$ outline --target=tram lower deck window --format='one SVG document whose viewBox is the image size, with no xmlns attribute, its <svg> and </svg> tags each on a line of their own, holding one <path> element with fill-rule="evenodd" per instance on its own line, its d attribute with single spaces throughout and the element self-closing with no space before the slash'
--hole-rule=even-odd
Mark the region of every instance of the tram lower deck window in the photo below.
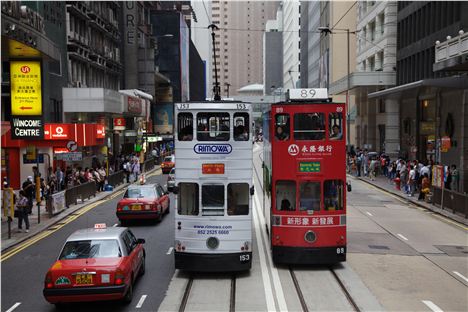
<svg viewBox="0 0 468 312">
<path fill-rule="evenodd" d="M 320 211 L 321 203 L 321 191 L 320 182 L 304 182 L 300 184 L 300 210 L 302 211 L 311 210 L 316 211 Z"/>
<path fill-rule="evenodd" d="M 343 200 L 344 184 L 342 180 L 325 180 L 324 183 L 324 200 L 325 210 L 332 211 L 339 210 L 343 210 Z"/>
<path fill-rule="evenodd" d="M 179 215 L 199 215 L 199 189 L 198 184 L 194 183 L 179 183 L 178 186 L 179 188 L 177 204 L 178 202 L 178 207 L 177 207 Z"/>
<path fill-rule="evenodd" d="M 249 185 L 246 183 L 232 183 L 228 185 L 227 192 L 227 215 L 249 215 Z"/>
<path fill-rule="evenodd" d="M 296 185 L 294 181 L 277 181 L 275 186 L 276 196 L 276 209 L 280 211 L 296 211 Z"/>
</svg>

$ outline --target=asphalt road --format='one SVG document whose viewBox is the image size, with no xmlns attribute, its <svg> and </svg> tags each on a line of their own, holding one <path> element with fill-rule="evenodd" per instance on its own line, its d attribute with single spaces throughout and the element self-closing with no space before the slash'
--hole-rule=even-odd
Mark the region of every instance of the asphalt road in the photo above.
<svg viewBox="0 0 468 312">
<path fill-rule="evenodd" d="M 120 225 L 115 214 L 115 208 L 118 200 L 122 198 L 122 194 L 97 206 L 55 232 L 21 251 L 1 263 L 1 280 L 2 284 L 1 297 L 1 311 L 6 311 L 18 303 L 20 303 L 13 311 L 55 311 L 55 306 L 47 302 L 42 295 L 43 285 L 45 274 L 57 257 L 67 237 L 76 230 L 89 227 L 93 227 L 95 223 L 105 223 L 109 226 Z M 144 295 L 146 296 L 138 311 L 156 311 L 165 295 L 170 280 L 174 273 L 174 260 L 173 253 L 167 254 L 174 241 L 174 215 L 173 196 L 171 193 L 171 214 L 166 214 L 161 223 L 131 223 L 129 226 L 137 238 L 143 238 L 147 241 L 145 245 L 146 253 L 146 274 L 138 279 L 134 288 L 134 297 L 132 303 L 127 306 L 114 302 L 92 303 L 82 303 L 67 307 L 67 311 L 136 311 L 136 307 Z M 159 174 L 148 178 L 148 183 L 158 182 L 165 186 L 167 176 Z"/>
</svg>

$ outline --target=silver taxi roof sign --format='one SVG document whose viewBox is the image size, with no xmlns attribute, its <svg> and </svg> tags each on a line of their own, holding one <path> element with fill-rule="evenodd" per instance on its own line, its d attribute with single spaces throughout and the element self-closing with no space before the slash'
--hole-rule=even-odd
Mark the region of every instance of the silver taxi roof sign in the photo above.
<svg viewBox="0 0 468 312">
<path fill-rule="evenodd" d="M 329 100 L 328 91 L 326 88 L 302 88 L 300 89 L 288 89 L 288 91 L 286 95 L 286 97 L 288 101 L 309 100 Z"/>
</svg>

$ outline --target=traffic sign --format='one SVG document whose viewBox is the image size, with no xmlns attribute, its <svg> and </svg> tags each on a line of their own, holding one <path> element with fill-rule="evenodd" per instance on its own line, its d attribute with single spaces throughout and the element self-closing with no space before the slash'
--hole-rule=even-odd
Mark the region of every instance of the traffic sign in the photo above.
<svg viewBox="0 0 468 312">
<path fill-rule="evenodd" d="M 67 146 L 66 144 L 67 149 L 71 152 L 73 152 L 77 150 L 78 146 L 76 141 L 70 140 L 72 141 L 67 142 Z"/>
</svg>

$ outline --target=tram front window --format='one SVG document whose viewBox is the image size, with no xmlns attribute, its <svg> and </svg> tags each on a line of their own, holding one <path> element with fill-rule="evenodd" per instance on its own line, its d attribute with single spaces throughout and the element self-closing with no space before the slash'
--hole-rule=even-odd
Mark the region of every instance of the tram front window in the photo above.
<svg viewBox="0 0 468 312">
<path fill-rule="evenodd" d="M 232 183 L 228 185 L 227 200 L 228 205 L 227 210 L 228 215 L 249 215 L 249 185 L 246 183 Z"/>
<path fill-rule="evenodd" d="M 303 211 L 309 210 L 316 211 L 320 211 L 321 201 L 320 182 L 305 182 L 300 184 L 300 210 Z"/>
<path fill-rule="evenodd" d="M 342 180 L 326 180 L 324 183 L 324 198 L 325 210 L 332 211 L 339 210 L 343 210 L 343 196 L 344 184 Z"/>
<path fill-rule="evenodd" d="M 300 113 L 294 115 L 294 140 L 325 140 L 325 114 L 321 113 Z"/>
<path fill-rule="evenodd" d="M 193 117 L 191 113 L 180 113 L 179 112 L 177 121 L 178 133 L 178 140 L 181 141 L 192 141 L 193 137 Z"/>
<path fill-rule="evenodd" d="M 343 114 L 341 113 L 335 112 L 329 114 L 329 122 L 328 126 L 329 130 L 329 139 L 332 140 L 340 140 L 344 137 L 342 136 L 343 124 Z"/>
<path fill-rule="evenodd" d="M 276 181 L 276 209 L 279 211 L 296 211 L 296 186 L 294 181 Z"/>
<path fill-rule="evenodd" d="M 178 195 L 178 207 L 177 207 L 179 215 L 199 215 L 199 191 L 198 184 L 194 183 L 178 183 L 179 190 Z"/>
<path fill-rule="evenodd" d="M 230 117 L 228 113 L 197 113 L 197 140 L 202 141 L 228 141 L 230 138 Z"/>
<path fill-rule="evenodd" d="M 202 188 L 202 205 L 205 207 L 223 207 L 224 205 L 224 185 L 203 185 Z"/>
<path fill-rule="evenodd" d="M 248 141 L 249 139 L 249 114 L 247 113 L 235 113 L 234 116 L 234 140 L 237 141 Z"/>
</svg>

